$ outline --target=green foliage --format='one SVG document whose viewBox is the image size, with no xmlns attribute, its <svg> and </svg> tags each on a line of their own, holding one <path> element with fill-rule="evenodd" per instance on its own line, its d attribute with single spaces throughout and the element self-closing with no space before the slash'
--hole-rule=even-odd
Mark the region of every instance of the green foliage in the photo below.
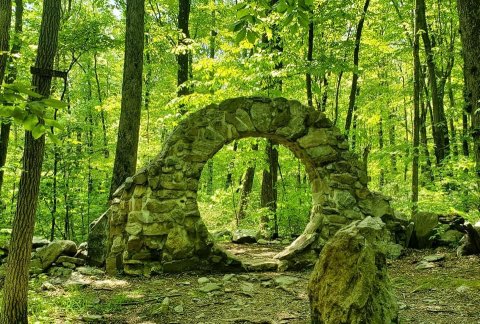
<svg viewBox="0 0 480 324">
<path fill-rule="evenodd" d="M 348 106 L 352 72 L 355 68 L 352 61 L 355 27 L 362 12 L 363 2 L 348 0 L 333 1 L 279 0 L 272 6 L 270 1 L 208 1 L 192 2 L 190 21 L 190 38 L 187 45 L 177 46 L 178 32 L 176 25 L 178 1 L 146 1 L 146 29 L 144 97 L 149 104 L 142 112 L 138 158 L 138 167 L 145 165 L 159 153 L 169 133 L 181 121 L 180 105 L 191 113 L 211 103 L 238 96 L 282 96 L 306 103 L 305 73 L 312 75 L 313 103 L 342 129 Z M 32 65 L 38 37 L 41 3 L 29 1 L 25 9 L 22 51 L 14 60 L 18 68 L 17 83 L 3 88 L 0 113 L 2 122 L 13 122 L 1 198 L 2 204 L 0 226 L 9 226 L 14 212 L 21 166 L 24 127 L 37 136 L 53 134 L 59 141 L 46 147 L 36 231 L 48 237 L 55 218 L 54 236 L 85 240 L 89 223 L 106 209 L 120 111 L 124 28 L 125 1 L 72 0 L 70 10 L 65 3 L 56 70 L 69 71 L 65 92 L 63 80 L 54 79 L 52 98 L 64 97 L 66 104 L 38 97 L 28 86 L 31 77 L 28 67 Z M 359 74 L 360 91 L 356 101 L 356 126 L 349 139 L 353 149 L 360 157 L 369 146 L 368 167 L 371 180 L 369 187 L 392 197 L 394 207 L 408 215 L 411 209 L 412 121 L 413 68 L 411 56 L 412 2 L 380 1 L 371 3 L 366 19 L 361 42 Z M 459 151 L 440 166 L 434 163 L 431 120 L 427 110 L 426 124 L 427 142 L 434 178 L 433 182 L 426 171 L 427 159 L 423 148 L 420 157 L 422 171 L 419 206 L 421 210 L 445 213 L 453 211 L 462 213 L 471 221 L 478 219 L 478 192 L 476 188 L 472 156 L 462 156 L 462 141 L 466 139 L 471 151 L 472 143 L 468 131 L 463 135 L 462 115 L 463 103 L 463 74 L 457 25 L 458 19 L 454 3 L 427 0 L 427 20 L 434 43 L 434 60 L 442 73 L 446 71 L 450 60 L 454 58 L 451 73 L 445 80 L 444 101 L 447 120 L 452 119 L 456 134 L 451 146 Z M 214 157 L 213 195 L 206 194 L 206 168 L 202 175 L 199 203 L 210 229 L 236 228 L 235 210 L 239 197 L 239 180 L 249 163 L 256 163 L 255 183 L 248 205 L 247 216 L 239 226 L 257 227 L 266 212 L 259 208 L 261 176 L 265 163 L 261 144 L 258 152 L 251 152 L 249 141 L 240 141 L 237 154 L 228 145 Z M 285 148 L 281 148 L 280 163 L 282 173 L 278 180 L 278 221 L 282 235 L 299 234 L 308 219 L 311 197 L 304 170 Z M 191 78 L 187 83 L 194 91 L 188 96 L 177 98 L 176 54 L 189 50 L 191 54 Z M 313 61 L 306 61 L 309 23 L 314 25 L 314 42 Z M 225 178 L 233 160 L 233 187 L 225 189 Z M 282 51 L 272 51 L 271 41 L 279 42 Z M 282 92 L 271 87 L 282 81 Z M 422 63 L 427 59 L 422 51 Z"/>
</svg>

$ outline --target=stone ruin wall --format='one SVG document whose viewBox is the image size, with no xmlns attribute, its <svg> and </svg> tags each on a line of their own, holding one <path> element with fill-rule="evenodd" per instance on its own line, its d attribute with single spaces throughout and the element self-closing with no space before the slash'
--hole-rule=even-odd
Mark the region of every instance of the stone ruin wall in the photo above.
<svg viewBox="0 0 480 324">
<path fill-rule="evenodd" d="M 305 165 L 312 188 L 312 208 L 309 222 L 304 231 L 292 244 L 276 256 L 280 269 L 294 268 L 314 263 L 325 242 L 340 228 L 354 220 L 358 220 L 370 215 L 376 217 L 394 214 L 388 200 L 382 196 L 371 192 L 367 189 L 368 178 L 364 167 L 350 151 L 346 139 L 324 114 L 293 100 L 252 97 L 230 99 L 218 104 L 214 104 L 190 115 L 178 125 L 167 140 L 161 153 L 146 167 L 130 178 L 116 191 L 110 208 L 103 216 L 103 229 L 107 234 L 106 243 L 96 252 L 105 256 L 107 272 L 113 274 L 121 271 L 133 275 L 147 275 L 160 272 L 176 272 L 194 269 L 242 269 L 242 264 L 214 244 L 201 218 L 197 204 L 197 189 L 202 170 L 206 162 L 227 143 L 237 139 L 252 137 L 268 138 L 289 148 Z M 93 227 L 92 238 L 96 234 Z"/>
</svg>

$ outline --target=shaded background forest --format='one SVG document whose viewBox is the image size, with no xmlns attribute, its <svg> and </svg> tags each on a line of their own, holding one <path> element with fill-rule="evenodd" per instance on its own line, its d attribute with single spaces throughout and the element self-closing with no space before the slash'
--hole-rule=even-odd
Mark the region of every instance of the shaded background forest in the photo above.
<svg viewBox="0 0 480 324">
<path fill-rule="evenodd" d="M 143 100 L 138 159 L 140 168 L 159 153 L 168 134 L 181 118 L 213 102 L 218 102 L 231 97 L 256 95 L 293 98 L 322 110 L 342 130 L 347 129 L 351 147 L 368 165 L 370 188 L 391 196 L 395 209 L 409 214 L 412 208 L 413 112 L 413 6 L 400 0 L 367 2 L 350 1 L 230 1 L 180 1 L 180 6 L 189 4 L 189 17 L 179 17 L 179 2 L 146 0 Z M 64 127 L 52 129 L 59 142 L 47 141 L 37 214 L 37 233 L 45 236 L 85 241 L 89 223 L 107 209 L 120 110 L 125 29 L 125 1 L 63 1 L 58 52 L 54 69 L 68 73 L 66 81 L 56 78 L 53 84 L 52 96 L 68 103 L 68 107 L 56 110 L 54 117 Z M 462 58 L 457 11 L 454 1 L 427 0 L 425 4 L 426 28 L 422 28 L 420 51 L 421 68 L 419 209 L 445 213 L 459 213 L 472 221 L 478 219 L 478 200 L 468 113 L 464 111 Z M 264 140 L 243 140 L 227 146 L 218 153 L 203 172 L 198 201 L 210 229 L 230 228 L 237 225 L 241 197 L 249 167 L 254 176 L 242 226 L 256 226 L 266 211 L 262 206 L 262 181 L 270 168 L 266 151 L 270 145 Z M 303 167 L 286 148 L 279 147 L 277 213 L 281 235 L 300 233 L 309 219 L 310 190 Z M 10 227 L 15 211 L 23 148 L 24 126 L 12 123 L 1 191 L 1 227 Z M 31 76 L 28 67 L 33 64 L 41 15 L 41 4 L 37 1 L 17 1 L 16 5 L 24 6 L 20 53 L 13 56 L 18 69 L 17 82 L 29 84 Z M 364 22 L 360 45 L 356 50 L 356 39 L 363 16 Z M 352 91 L 352 78 L 358 77 L 358 87 Z M 2 116 L 2 136 L 4 127 L 11 120 Z M 439 135 L 447 146 L 435 145 Z"/>
</svg>

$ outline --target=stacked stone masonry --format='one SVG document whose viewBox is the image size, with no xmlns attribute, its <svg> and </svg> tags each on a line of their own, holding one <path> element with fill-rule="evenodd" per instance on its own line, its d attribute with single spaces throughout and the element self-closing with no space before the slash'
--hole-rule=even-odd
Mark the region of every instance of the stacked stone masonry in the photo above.
<svg viewBox="0 0 480 324">
<path fill-rule="evenodd" d="M 127 180 L 115 193 L 111 206 L 104 216 L 108 219 L 106 247 L 106 266 L 109 273 L 120 271 L 134 275 L 148 275 L 158 272 L 172 272 L 204 268 L 208 269 L 241 268 L 242 264 L 216 246 L 201 218 L 197 203 L 197 189 L 202 170 L 207 161 L 226 144 L 238 139 L 252 137 L 268 138 L 289 148 L 305 165 L 312 188 L 312 208 L 309 222 L 302 235 L 276 257 L 282 265 L 282 269 L 299 267 L 314 263 L 323 245 L 338 229 L 355 220 L 363 219 L 367 216 L 380 217 L 394 214 L 387 199 L 367 189 L 368 178 L 364 168 L 355 155 L 351 153 L 345 137 L 324 114 L 293 100 L 250 97 L 229 99 L 219 104 L 213 104 L 190 115 L 175 128 L 167 140 L 162 151 L 149 165 Z"/>
</svg>

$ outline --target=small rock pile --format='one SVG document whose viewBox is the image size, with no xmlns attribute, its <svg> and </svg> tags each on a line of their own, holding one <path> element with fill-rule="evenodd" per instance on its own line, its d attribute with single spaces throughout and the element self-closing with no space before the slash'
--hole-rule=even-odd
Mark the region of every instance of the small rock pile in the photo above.
<svg viewBox="0 0 480 324">
<path fill-rule="evenodd" d="M 30 273 L 33 275 L 38 275 L 42 273 L 48 273 L 53 276 L 60 276 L 65 277 L 70 275 L 76 267 L 81 267 L 86 264 L 87 256 L 87 246 L 84 242 L 77 247 L 75 242 L 68 240 L 59 240 L 51 242 L 45 238 L 34 236 L 32 242 L 32 253 L 30 267 Z M 11 233 L 11 229 L 0 229 L 0 277 L 4 277 L 5 265 L 9 252 L 9 244 Z"/>
<path fill-rule="evenodd" d="M 429 212 L 419 212 L 410 219 L 414 224 L 414 230 L 409 243 L 409 247 L 416 248 L 429 248 L 442 246 L 457 247 L 464 234 L 456 229 L 454 225 L 459 222 L 463 223 L 464 219 L 460 215 L 454 214 L 445 215 Z"/>
</svg>

